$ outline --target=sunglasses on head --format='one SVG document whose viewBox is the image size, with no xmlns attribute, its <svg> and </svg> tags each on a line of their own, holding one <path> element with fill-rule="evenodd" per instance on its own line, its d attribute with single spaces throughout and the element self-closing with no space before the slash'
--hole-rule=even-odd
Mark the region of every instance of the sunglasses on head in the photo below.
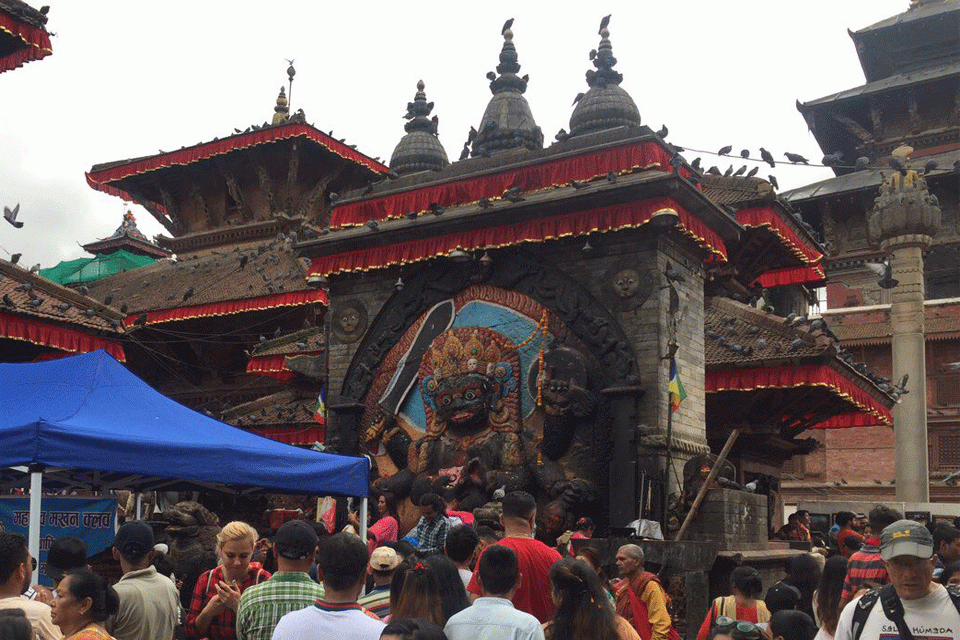
<svg viewBox="0 0 960 640">
<path fill-rule="evenodd" d="M 756 625 L 750 622 L 740 621 L 724 616 L 718 616 L 714 623 L 719 632 L 727 634 L 736 631 L 740 636 L 756 637 L 760 638 L 765 637 L 762 630 Z"/>
</svg>

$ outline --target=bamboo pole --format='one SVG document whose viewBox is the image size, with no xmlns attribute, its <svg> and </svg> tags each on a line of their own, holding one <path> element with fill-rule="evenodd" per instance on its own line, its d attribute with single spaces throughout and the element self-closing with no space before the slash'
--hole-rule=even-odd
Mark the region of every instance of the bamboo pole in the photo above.
<svg viewBox="0 0 960 640">
<path fill-rule="evenodd" d="M 740 429 L 733 429 L 728 438 L 716 461 L 713 465 L 704 483 L 701 487 L 696 497 L 692 506 L 674 540 L 679 542 L 684 536 L 706 495 L 706 493 L 714 481 L 740 433 Z"/>
</svg>

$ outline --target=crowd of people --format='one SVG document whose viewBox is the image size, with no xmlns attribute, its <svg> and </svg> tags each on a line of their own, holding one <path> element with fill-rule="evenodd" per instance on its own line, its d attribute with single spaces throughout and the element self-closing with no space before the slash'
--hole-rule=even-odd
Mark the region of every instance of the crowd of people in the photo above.
<svg viewBox="0 0 960 640">
<path fill-rule="evenodd" d="M 307 640 L 333 637 L 345 640 L 680 640 L 670 615 L 670 598 L 656 574 L 646 571 L 643 547 L 632 543 L 619 547 L 614 560 L 619 579 L 608 581 L 596 549 L 570 542 L 592 536 L 593 523 L 584 518 L 553 548 L 534 538 L 538 505 L 525 491 L 503 496 L 499 522 L 473 522 L 472 514 L 452 512 L 435 493 L 420 498 L 420 520 L 405 538 L 400 538 L 399 518 L 389 495 L 378 498 L 381 525 L 369 528 L 367 541 L 349 530 L 330 535 L 318 523 L 296 520 L 285 522 L 266 543 L 251 525 L 237 521 L 224 525 L 216 538 L 217 565 L 197 575 L 194 584 L 184 584 L 155 543 L 153 529 L 142 520 L 120 526 L 111 550 L 123 575 L 113 586 L 89 568 L 82 540 L 64 537 L 51 544 L 45 569 L 53 588 L 30 587 L 36 565 L 21 534 L 0 532 L 0 640 Z M 882 505 L 872 509 L 861 532 L 856 529 L 857 514 L 841 514 L 830 545 L 793 556 L 786 576 L 765 591 L 758 570 L 742 565 L 731 571 L 728 595 L 714 599 L 697 633 L 697 640 L 864 640 L 933 637 L 960 640 L 960 531 L 949 524 L 921 525 Z M 846 554 L 850 538 L 860 543 L 856 551 Z M 188 606 L 182 606 L 180 590 L 189 591 Z"/>
</svg>

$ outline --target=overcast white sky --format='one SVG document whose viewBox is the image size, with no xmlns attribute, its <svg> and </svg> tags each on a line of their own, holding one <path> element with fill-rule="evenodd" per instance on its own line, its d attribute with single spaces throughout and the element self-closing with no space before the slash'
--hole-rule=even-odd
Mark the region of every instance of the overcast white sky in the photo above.
<svg viewBox="0 0 960 640">
<path fill-rule="evenodd" d="M 403 132 L 403 113 L 421 77 L 440 121 L 440 138 L 452 160 L 458 157 L 470 125 L 477 125 L 490 95 L 485 73 L 496 67 L 502 22 L 511 16 L 522 72 L 531 75 L 527 98 L 549 144 L 560 127 L 568 128 L 572 97 L 584 90 L 589 50 L 597 47 L 599 18 L 611 12 L 611 38 L 625 88 L 637 103 L 644 123 L 655 129 L 667 123 L 671 142 L 691 149 L 768 148 L 781 160 L 786 149 L 819 161 L 822 154 L 795 108 L 795 100 L 807 101 L 864 83 L 848 29 L 857 30 L 907 9 L 907 0 L 804 0 L 546 2 L 323 2 L 32 0 L 51 3 L 49 30 L 54 32 L 53 55 L 0 76 L 0 204 L 21 204 L 22 230 L 0 222 L 0 248 L 25 254 L 21 263 L 49 265 L 85 255 L 77 244 L 108 236 L 121 223 L 122 201 L 88 188 L 83 175 L 93 164 L 167 151 L 212 139 L 269 119 L 279 87 L 286 82 L 286 58 L 296 59 L 292 107 L 305 109 L 308 121 L 370 155 L 388 159 Z M 780 167 L 774 172 L 784 190 L 831 176 L 827 169 Z M 162 230 L 145 210 L 135 207 L 139 224 L 149 237 Z M 703 167 L 729 165 L 705 154 Z"/>
</svg>

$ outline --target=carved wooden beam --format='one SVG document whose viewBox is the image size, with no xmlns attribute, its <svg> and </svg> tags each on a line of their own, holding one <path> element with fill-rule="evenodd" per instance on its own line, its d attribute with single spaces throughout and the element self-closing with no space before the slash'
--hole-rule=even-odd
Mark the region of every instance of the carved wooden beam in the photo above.
<svg viewBox="0 0 960 640">
<path fill-rule="evenodd" d="M 873 135 L 862 126 L 851 118 L 845 115 L 837 113 L 832 113 L 831 118 L 842 126 L 848 132 L 858 139 L 862 143 L 868 143 L 874 140 Z"/>
<path fill-rule="evenodd" d="M 873 131 L 872 132 L 874 140 L 875 139 L 883 140 L 883 130 L 881 116 L 881 111 L 876 99 L 872 97 L 869 101 L 869 107 Z"/>
<path fill-rule="evenodd" d="M 253 215 L 249 207 L 245 202 L 241 191 L 239 185 L 233 172 L 229 170 L 221 157 L 215 157 L 214 163 L 220 175 L 226 183 L 227 189 L 230 196 L 237 204 L 240 210 L 243 220 L 251 220 Z"/>
<path fill-rule="evenodd" d="M 321 198 L 329 185 L 334 181 L 339 178 L 343 171 L 339 166 L 337 169 L 321 176 L 309 190 L 300 207 L 298 213 L 309 220 L 315 212 L 315 208 L 318 202 Z"/>
<path fill-rule="evenodd" d="M 908 110 L 911 133 L 919 133 L 922 129 L 923 124 L 919 114 L 919 112 L 916 92 L 915 88 L 908 91 Z"/>
<path fill-rule="evenodd" d="M 285 205 L 284 209 L 289 214 L 294 213 L 294 200 L 299 161 L 299 141 L 295 139 L 292 143 L 288 167 L 286 190 Z"/>
<path fill-rule="evenodd" d="M 158 183 L 153 184 L 161 196 L 162 203 L 168 214 L 173 227 L 172 233 L 176 236 L 181 232 L 183 228 L 182 213 L 172 195 L 167 189 Z"/>
<path fill-rule="evenodd" d="M 215 217 L 200 189 L 196 181 L 191 179 L 190 194 L 196 205 L 206 221 L 209 228 L 214 228 L 216 225 Z"/>
<path fill-rule="evenodd" d="M 126 188 L 125 190 L 130 194 L 134 201 L 145 209 L 159 222 L 163 225 L 166 230 L 172 234 L 176 235 L 177 231 L 177 227 L 176 223 L 165 215 L 155 206 L 151 200 L 147 198 L 137 189 Z"/>
<path fill-rule="evenodd" d="M 261 154 L 254 148 L 247 149 L 247 155 L 257 175 L 260 186 L 266 197 L 270 209 L 269 214 L 275 213 L 278 209 L 274 192 L 274 186 L 273 181 L 267 170 Z"/>
</svg>

